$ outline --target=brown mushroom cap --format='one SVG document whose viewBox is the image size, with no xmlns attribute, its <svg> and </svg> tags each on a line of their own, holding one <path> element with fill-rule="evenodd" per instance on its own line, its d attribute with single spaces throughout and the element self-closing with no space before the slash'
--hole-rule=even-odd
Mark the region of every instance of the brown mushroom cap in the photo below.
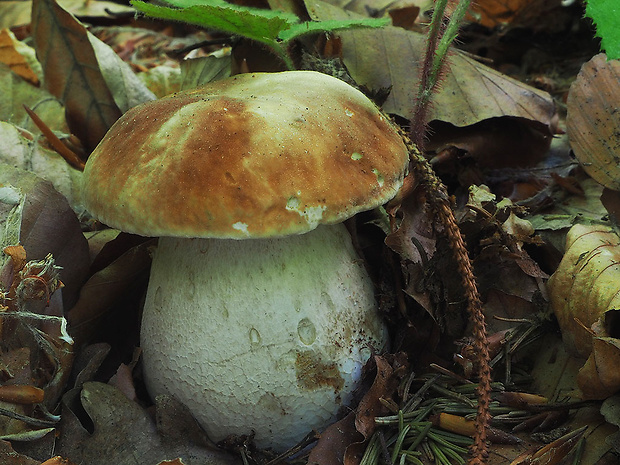
<svg viewBox="0 0 620 465">
<path fill-rule="evenodd" d="M 406 170 L 408 153 L 399 135 L 371 101 L 356 89 L 333 77 L 310 71 L 243 74 L 190 91 L 178 93 L 131 109 L 116 122 L 89 158 L 84 173 L 84 202 L 88 210 L 106 224 L 133 233 L 150 236 L 237 238 L 282 236 L 310 231 L 320 224 L 338 223 L 359 212 L 379 206 L 392 198 L 400 187 Z"/>
</svg>

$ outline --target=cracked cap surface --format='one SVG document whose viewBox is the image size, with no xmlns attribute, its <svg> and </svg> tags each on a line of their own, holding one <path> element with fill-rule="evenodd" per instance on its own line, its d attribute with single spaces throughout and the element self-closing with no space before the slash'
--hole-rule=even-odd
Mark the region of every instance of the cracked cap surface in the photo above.
<svg viewBox="0 0 620 465">
<path fill-rule="evenodd" d="M 130 109 L 113 126 L 89 158 L 83 175 L 83 197 L 86 208 L 103 223 L 131 233 L 148 236 L 201 237 L 227 238 L 274 237 L 308 232 L 320 224 L 338 223 L 358 213 L 383 204 L 394 196 L 402 184 L 408 161 L 407 149 L 396 131 L 370 100 L 357 90 L 335 78 L 309 70 L 278 73 L 255 73 L 238 75 L 191 91 L 181 92 Z"/>
</svg>

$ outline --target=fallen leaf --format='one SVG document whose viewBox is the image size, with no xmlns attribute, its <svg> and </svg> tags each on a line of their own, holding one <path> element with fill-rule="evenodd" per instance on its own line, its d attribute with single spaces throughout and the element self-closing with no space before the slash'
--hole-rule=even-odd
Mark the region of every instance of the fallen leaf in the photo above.
<svg viewBox="0 0 620 465">
<path fill-rule="evenodd" d="M 355 450 L 355 453 L 360 459 L 364 449 L 364 438 L 362 434 L 358 432 L 355 426 L 355 412 L 350 412 L 346 417 L 332 424 L 322 433 L 318 442 L 310 452 L 308 459 L 308 465 L 340 465 L 344 462 L 344 458 L 347 454 L 347 449 Z M 359 458 L 358 460 L 353 462 L 359 462 Z"/>
<path fill-rule="evenodd" d="M 63 299 L 68 308 L 74 304 L 90 263 L 87 244 L 82 234 L 79 221 L 64 196 L 57 192 L 50 183 L 31 173 L 6 165 L 0 165 L 0 184 L 7 193 L 11 192 L 12 197 L 3 199 L 0 195 L 0 224 L 8 221 L 12 226 L 6 226 L 0 237 L 0 243 L 3 247 L 20 243 L 26 250 L 29 260 L 43 260 L 49 253 L 54 256 L 57 264 L 63 268 L 62 279 L 65 285 L 63 292 Z M 1 205 L 7 207 L 12 213 L 3 214 Z M 0 266 L 4 263 L 0 258 Z"/>
<path fill-rule="evenodd" d="M 400 205 L 399 210 L 402 215 L 402 219 L 397 229 L 386 236 L 385 244 L 400 256 L 405 281 L 403 289 L 407 294 L 413 298 L 428 312 L 432 314 L 434 309 L 432 296 L 423 284 L 427 270 L 428 264 L 436 252 L 436 240 L 431 213 L 421 188 L 417 188 Z"/>
<path fill-rule="evenodd" d="M 571 195 L 568 198 L 564 192 L 555 192 L 553 198 L 553 209 L 546 209 L 538 213 L 531 215 L 526 217 L 537 231 L 548 230 L 554 231 L 567 230 L 577 223 L 586 224 L 600 224 L 604 219 L 608 213 L 601 203 L 600 199 L 604 188 L 599 184 L 590 178 L 580 180 L 580 185 L 584 191 L 584 196 Z M 564 250 L 564 243 L 559 250 Z M 561 239 L 564 241 L 564 234 Z"/>
<path fill-rule="evenodd" d="M 43 465 L 76 465 L 72 462 L 67 459 L 63 458 L 59 456 L 55 456 L 44 462 L 40 464 Z"/>
<path fill-rule="evenodd" d="M 181 438 L 173 444 L 163 442 L 151 417 L 141 406 L 125 397 L 118 389 L 106 384 L 95 382 L 86 382 L 82 388 L 69 391 L 63 401 L 63 418 L 61 422 L 61 432 L 55 452 L 77 463 L 86 463 L 90 465 L 107 465 L 113 463 L 117 465 L 156 464 L 166 460 L 173 460 L 180 457 L 186 465 L 238 465 L 240 460 L 220 451 L 211 450 L 192 444 L 190 437 Z M 84 410 L 92 422 L 92 433 L 86 430 L 77 416 L 80 408 Z"/>
<path fill-rule="evenodd" d="M 620 395 L 616 395 L 611 397 L 610 397 L 604 401 L 601 407 L 601 413 L 605 418 L 608 423 L 620 427 Z M 616 454 L 620 453 L 620 431 L 618 431 L 612 436 L 608 437 L 607 442 L 614 450 Z"/>
<path fill-rule="evenodd" d="M 200 447 L 209 448 L 213 448 L 212 444 L 205 432 L 192 415 L 191 411 L 185 406 L 171 396 L 162 395 L 155 398 L 155 413 L 157 430 L 161 436 L 163 444 L 171 447 L 187 442 Z"/>
<path fill-rule="evenodd" d="M 4 440 L 0 440 L 0 461 L 5 465 L 40 465 L 41 462 L 21 454 L 19 454 L 14 450 L 9 442 Z"/>
<path fill-rule="evenodd" d="M 108 17 L 111 15 L 122 13 L 131 13 L 134 11 L 131 7 L 112 2 L 102 0 L 85 2 L 82 0 L 59 0 L 59 4 L 65 9 L 75 15 L 81 17 Z M 12 27 L 29 24 L 31 19 L 32 1 L 28 0 L 21 1 L 4 1 L 0 2 L 0 27 Z"/>
<path fill-rule="evenodd" d="M 231 73 L 231 63 L 230 56 L 219 58 L 212 56 L 196 59 L 183 61 L 181 65 L 181 80 L 180 89 L 185 90 L 195 88 L 213 81 L 229 77 Z"/>
<path fill-rule="evenodd" d="M 312 465 L 339 465 L 343 463 L 347 465 L 357 465 L 364 454 L 365 444 L 375 430 L 375 417 L 385 414 L 387 410 L 379 400 L 391 398 L 398 384 L 398 379 L 407 364 L 404 354 L 397 354 L 392 356 L 374 356 L 377 371 L 372 385 L 366 393 L 355 410 L 339 421 L 329 426 L 322 434 L 317 444 L 311 451 L 307 462 Z"/>
<path fill-rule="evenodd" d="M 159 98 L 181 90 L 181 70 L 177 67 L 162 65 L 160 65 L 142 72 L 137 75 L 147 87 Z M 186 60 L 191 61 L 195 60 Z"/>
<path fill-rule="evenodd" d="M 617 110 L 620 105 L 620 62 L 613 60 L 607 61 L 605 54 L 599 54 L 583 65 L 568 94 L 566 128 L 571 145 L 584 170 L 596 181 L 613 190 L 620 190 L 620 166 L 618 160 L 620 149 L 620 114 Z"/>
<path fill-rule="evenodd" d="M 65 103 L 67 121 L 72 132 L 77 135 L 88 150 L 93 150 L 112 124 L 116 121 L 121 114 L 102 75 L 94 52 L 89 43 L 88 32 L 76 18 L 68 13 L 53 0 L 34 0 L 32 7 L 32 30 L 37 55 L 43 67 L 46 88 Z"/>
<path fill-rule="evenodd" d="M 12 71 L 27 81 L 34 85 L 39 85 L 39 80 L 37 74 L 33 71 L 25 57 L 20 52 L 20 47 L 21 43 L 17 40 L 12 32 L 7 29 L 2 29 L 0 32 L 0 62 L 4 63 L 10 67 Z"/>
<path fill-rule="evenodd" d="M 511 465 L 557 465 L 562 461 L 578 442 L 586 431 L 587 427 L 583 427 L 580 429 L 569 433 L 556 440 L 533 453 L 520 457 L 511 463 Z"/>
<path fill-rule="evenodd" d="M 148 249 L 153 243 L 148 242 L 132 248 L 110 264 L 93 275 L 82 287 L 78 302 L 68 311 L 68 320 L 72 329 L 73 336 L 79 342 L 88 342 L 93 334 L 101 327 L 101 320 L 111 311 L 113 304 L 118 302 L 120 298 L 134 286 L 137 280 L 145 277 L 150 265 L 151 259 Z"/>
<path fill-rule="evenodd" d="M 482 120 L 504 116 L 510 116 L 538 122 L 549 128 L 554 128 L 555 106 L 550 95 L 513 79 L 477 62 L 454 49 L 449 58 L 450 68 L 433 100 L 428 121 L 438 120 L 450 123 L 456 126 L 465 126 L 477 123 Z M 424 54 L 426 39 L 425 35 L 390 26 L 377 30 L 359 30 L 338 32 L 342 39 L 342 60 L 356 82 L 374 92 L 384 89 L 391 90 L 382 107 L 385 112 L 411 119 L 417 96 L 420 57 Z M 307 9 L 313 19 L 349 19 L 353 14 L 318 0 L 307 1 Z"/>
<path fill-rule="evenodd" d="M 618 368 L 620 365 L 620 339 L 609 337 L 594 337 L 592 340 L 592 352 L 584 365 L 579 372 L 577 377 L 578 385 L 585 399 L 605 399 L 620 391 L 620 372 Z"/>
<path fill-rule="evenodd" d="M 123 113 L 134 106 L 152 100 L 157 98 L 135 74 L 129 65 L 122 60 L 111 48 L 92 34 L 87 31 L 87 37 L 96 57 L 99 68 L 117 106 Z"/>
<path fill-rule="evenodd" d="M 620 239 L 612 229 L 603 225 L 574 225 L 566 236 L 566 252 L 559 267 L 551 277 L 547 285 L 551 304 L 561 329 L 563 339 L 568 348 L 586 358 L 591 352 L 593 332 L 591 328 L 607 311 L 619 307 L 618 283 L 620 279 Z M 598 334 L 603 337 L 609 334 Z"/>
<path fill-rule="evenodd" d="M 545 14 L 549 14 L 549 10 L 554 8 L 560 6 L 560 0 L 479 0 L 473 3 L 467 19 L 477 23 L 488 28 L 494 28 L 500 26 L 506 28 L 509 24 L 513 27 L 525 27 L 530 22 Z"/>
<path fill-rule="evenodd" d="M 7 123 L 11 123 L 22 129 L 35 134 L 39 133 L 38 129 L 27 114 L 24 108 L 24 104 L 31 108 L 35 108 L 37 113 L 52 130 L 62 133 L 68 133 L 68 128 L 64 116 L 62 104 L 43 87 L 36 87 L 15 74 L 7 65 L 0 63 L 0 87 L 2 91 L 0 95 L 0 120 Z"/>
<path fill-rule="evenodd" d="M 5 122 L 0 121 L 0 162 L 31 172 L 48 181 L 68 200 L 70 204 L 77 207 L 80 203 L 81 191 L 80 183 L 81 173 L 68 165 L 57 153 L 42 145 L 36 137 L 24 130 Z"/>
<path fill-rule="evenodd" d="M 569 348 L 588 360 L 579 372 L 578 383 L 584 397 L 590 399 L 603 399 L 620 390 L 620 377 L 616 368 L 620 362 L 620 335 L 617 329 L 620 273 L 620 239 L 610 227 L 576 225 L 568 232 L 566 251 L 564 258 L 548 283 L 551 304 L 561 329 L 563 339 Z"/>
</svg>

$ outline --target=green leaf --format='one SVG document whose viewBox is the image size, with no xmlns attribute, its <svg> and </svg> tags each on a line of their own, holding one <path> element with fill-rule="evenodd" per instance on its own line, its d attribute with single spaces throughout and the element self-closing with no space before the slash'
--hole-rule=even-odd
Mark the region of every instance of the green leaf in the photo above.
<svg viewBox="0 0 620 465">
<path fill-rule="evenodd" d="M 132 0 L 131 4 L 139 11 L 149 16 L 163 19 L 179 21 L 209 29 L 213 29 L 245 37 L 272 45 L 276 42 L 280 32 L 289 28 L 294 24 L 298 22 L 298 18 L 293 14 L 261 9 L 237 6 L 217 0 L 167 0 L 167 3 L 182 7 L 182 9 L 159 6 L 137 0 Z"/>
<path fill-rule="evenodd" d="M 586 16 L 592 19 L 596 26 L 597 32 L 597 36 L 601 38 L 601 48 L 606 51 L 608 59 L 620 59 L 620 2 L 617 0 L 588 0 L 586 8 Z"/>
<path fill-rule="evenodd" d="M 195 25 L 208 29 L 213 29 L 244 37 L 261 42 L 269 46 L 284 62 L 289 69 L 294 69 L 293 60 L 287 55 L 286 43 L 300 36 L 311 33 L 358 28 L 378 28 L 389 24 L 389 19 L 332 20 L 315 22 L 315 21 L 300 23 L 298 17 L 293 14 L 278 11 L 233 5 L 221 0 L 162 0 L 171 7 L 155 5 L 139 0 L 130 0 L 135 9 L 149 16 L 167 20 L 173 20 Z"/>
<path fill-rule="evenodd" d="M 390 24 L 389 18 L 379 18 L 376 19 L 342 20 L 310 21 L 292 25 L 287 29 L 280 32 L 279 37 L 282 41 L 286 42 L 303 35 L 310 33 L 362 28 L 379 28 L 384 27 Z"/>
</svg>

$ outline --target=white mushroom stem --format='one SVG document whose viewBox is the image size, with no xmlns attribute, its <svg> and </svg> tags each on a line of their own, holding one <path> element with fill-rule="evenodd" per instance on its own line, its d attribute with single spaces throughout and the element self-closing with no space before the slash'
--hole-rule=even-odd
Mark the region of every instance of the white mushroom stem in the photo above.
<svg viewBox="0 0 620 465">
<path fill-rule="evenodd" d="M 218 441 L 230 434 L 247 434 L 254 430 L 257 446 L 282 450 L 293 445 L 312 429 L 323 429 L 335 418 L 339 409 L 351 401 L 364 364 L 373 350 L 383 350 L 387 343 L 387 332 L 376 310 L 372 282 L 352 246 L 348 231 L 341 225 L 319 227 L 307 234 L 276 239 L 240 240 L 161 238 L 154 258 L 144 312 L 141 338 L 146 382 L 151 395 L 171 394 L 188 407 L 214 441 Z"/>
</svg>

